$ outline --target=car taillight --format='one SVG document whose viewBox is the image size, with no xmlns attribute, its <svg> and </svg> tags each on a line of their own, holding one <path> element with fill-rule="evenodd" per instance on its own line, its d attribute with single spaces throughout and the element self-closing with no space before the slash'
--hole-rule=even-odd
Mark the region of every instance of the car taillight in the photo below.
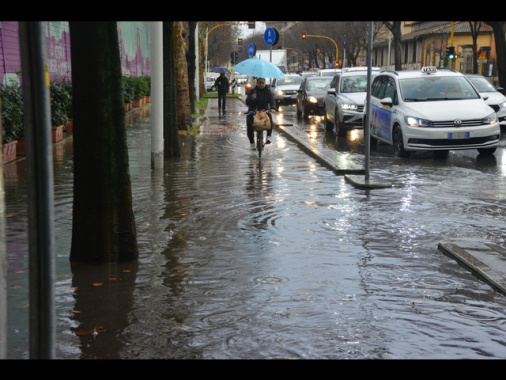
<svg viewBox="0 0 506 380">
<path fill-rule="evenodd" d="M 248 94 L 250 92 L 251 88 L 251 82 L 250 84 L 249 82 L 245 84 L 245 93 Z"/>
</svg>

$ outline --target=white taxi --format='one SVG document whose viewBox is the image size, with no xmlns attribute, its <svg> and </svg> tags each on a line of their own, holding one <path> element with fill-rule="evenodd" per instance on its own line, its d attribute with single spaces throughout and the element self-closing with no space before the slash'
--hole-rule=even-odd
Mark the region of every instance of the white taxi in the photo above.
<svg viewBox="0 0 506 380">
<path fill-rule="evenodd" d="M 419 70 L 397 71 L 381 71 L 374 79 L 371 86 L 370 107 L 370 140 L 372 148 L 379 141 L 391 144 L 396 155 L 400 157 L 408 157 L 412 151 L 433 151 L 438 157 L 447 157 L 450 150 L 477 149 L 480 154 L 489 155 L 494 153 L 499 143 L 500 135 L 500 126 L 495 112 L 485 101 L 466 76 L 453 70 L 441 69 L 431 66 Z"/>
</svg>

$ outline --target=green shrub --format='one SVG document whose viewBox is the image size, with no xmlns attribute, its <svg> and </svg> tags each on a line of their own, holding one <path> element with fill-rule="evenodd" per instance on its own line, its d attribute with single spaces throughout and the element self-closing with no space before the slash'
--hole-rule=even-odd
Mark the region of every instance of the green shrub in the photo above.
<svg viewBox="0 0 506 380">
<path fill-rule="evenodd" d="M 150 96 L 151 94 L 151 77 L 147 76 L 143 76 L 139 78 L 143 81 L 144 96 Z"/>
<path fill-rule="evenodd" d="M 123 76 L 122 79 L 122 86 L 124 101 L 124 103 L 131 103 L 134 99 L 134 90 L 133 85 L 134 79 L 131 77 L 127 76 Z"/>
<path fill-rule="evenodd" d="M 0 92 L 2 135 L 2 142 L 5 144 L 24 136 L 23 115 L 23 99 L 21 86 L 16 82 L 11 82 L 8 84 L 0 86 Z"/>
<path fill-rule="evenodd" d="M 142 81 L 138 78 L 140 77 L 132 77 L 133 89 L 133 96 L 134 100 L 139 100 L 144 96 L 143 93 L 143 86 Z"/>
<path fill-rule="evenodd" d="M 66 125 L 72 113 L 72 87 L 70 83 L 65 81 L 55 82 L 51 83 L 50 88 L 51 121 L 51 126 L 54 127 L 62 125 Z"/>
</svg>

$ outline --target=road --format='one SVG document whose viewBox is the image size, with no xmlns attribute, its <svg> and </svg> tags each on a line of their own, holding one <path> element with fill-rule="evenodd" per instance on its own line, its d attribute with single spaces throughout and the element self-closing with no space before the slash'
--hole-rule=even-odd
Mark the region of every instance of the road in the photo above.
<svg viewBox="0 0 506 380">
<path fill-rule="evenodd" d="M 438 162 L 429 157 L 401 161 L 382 148 L 371 156 L 372 171 L 394 185 L 379 189 L 358 189 L 303 150 L 279 131 L 260 162 L 246 140 L 243 104 L 233 101 L 226 116 L 220 115 L 212 101 L 199 136 L 181 136 L 182 158 L 164 161 L 164 168 L 150 170 L 150 114 L 127 123 L 132 188 L 140 254 L 139 262 L 92 267 L 69 265 L 72 199 L 72 142 L 70 138 L 54 146 L 55 168 L 56 277 L 57 357 L 63 359 L 506 359 L 505 297 L 437 248 L 442 240 L 465 237 L 502 243 L 506 226 L 505 181 L 497 163 L 483 166 L 471 152 L 449 156 L 448 162 Z M 16 164 L 17 176 L 5 178 L 9 285 L 9 358 L 27 358 L 27 238 L 26 185 L 22 162 Z M 345 165 L 360 166 L 364 159 L 360 137 L 337 140 L 322 132 L 319 123 L 296 125 L 288 110 L 282 117 L 314 142 L 314 148 L 327 143 L 334 159 Z"/>
</svg>

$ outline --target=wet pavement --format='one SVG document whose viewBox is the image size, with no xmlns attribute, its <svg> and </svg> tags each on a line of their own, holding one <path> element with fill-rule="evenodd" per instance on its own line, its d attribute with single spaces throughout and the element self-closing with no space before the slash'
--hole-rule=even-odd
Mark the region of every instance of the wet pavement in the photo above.
<svg viewBox="0 0 506 380">
<path fill-rule="evenodd" d="M 372 174 L 392 185 L 381 189 L 357 188 L 345 176 L 357 176 L 365 157 L 350 139 L 336 143 L 352 146 L 349 150 L 334 149 L 315 126 L 288 122 L 273 133 L 273 142 L 261 160 L 250 149 L 245 133 L 244 105 L 238 100 L 228 102 L 229 113 L 220 115 L 211 99 L 198 136 L 181 136 L 182 158 L 165 160 L 163 169 L 150 170 L 150 114 L 147 108 L 126 117 L 134 207 L 140 253 L 138 262 L 98 266 L 73 266 L 69 264 L 72 200 L 72 136 L 54 146 L 56 266 L 57 359 L 506 359 L 506 297 L 454 259 L 440 252 L 439 243 L 469 238 L 466 251 L 484 251 L 478 241 L 492 242 L 500 248 L 506 227 L 505 188 L 500 154 L 495 162 L 479 162 L 475 157 L 458 154 L 442 166 L 429 160 L 402 161 L 385 156 Z M 26 180 L 23 160 L 10 167 L 5 180 L 9 285 L 9 358 L 27 358 L 28 347 L 27 332 L 28 321 Z M 327 159 L 321 160 L 309 152 L 321 152 Z M 303 150 L 297 138 L 308 145 Z M 484 163 L 485 170 L 473 169 Z M 328 167 L 336 163 L 338 172 Z"/>
<path fill-rule="evenodd" d="M 313 157 L 321 164 L 332 170 L 336 175 L 344 175 L 348 182 L 361 189 L 378 189 L 393 186 L 389 180 L 369 170 L 366 177 L 365 163 L 366 157 L 361 161 L 343 160 L 341 153 L 325 144 L 321 138 L 312 136 L 307 130 L 292 124 L 285 125 L 281 124 L 277 130 L 298 144 L 300 148 Z M 439 250 L 453 258 L 480 278 L 488 283 L 496 289 L 506 295 L 506 250 L 502 247 L 489 241 L 463 239 L 456 239 L 449 241 L 441 241 L 438 245 Z M 213 112 L 213 102 L 209 110 Z"/>
</svg>

